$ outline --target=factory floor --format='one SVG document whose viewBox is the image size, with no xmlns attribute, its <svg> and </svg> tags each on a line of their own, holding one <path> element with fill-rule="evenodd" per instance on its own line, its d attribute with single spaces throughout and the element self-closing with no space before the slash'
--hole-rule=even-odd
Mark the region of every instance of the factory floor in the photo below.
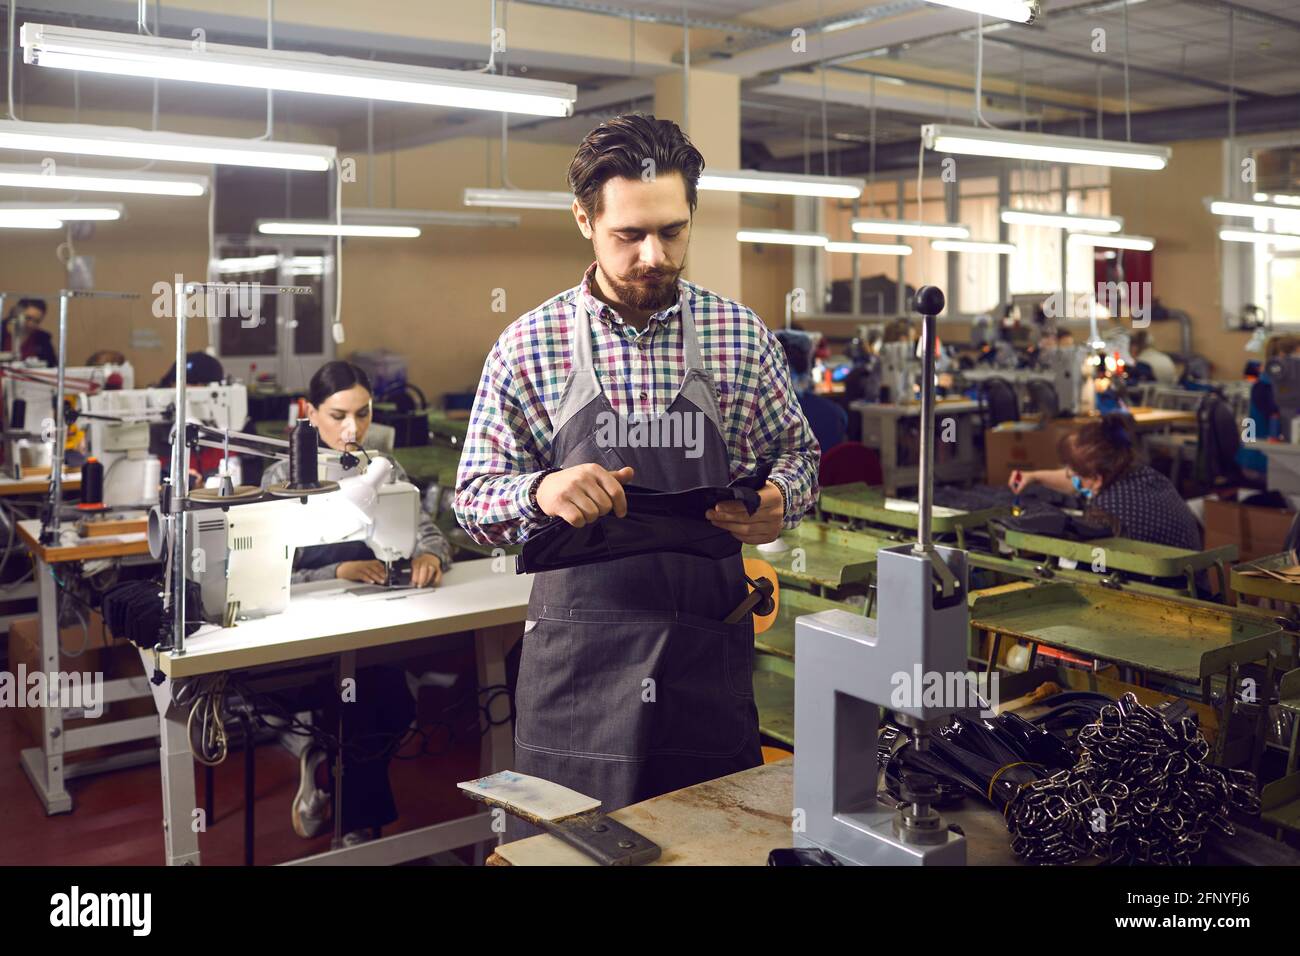
<svg viewBox="0 0 1300 956">
<path fill-rule="evenodd" d="M 21 750 L 33 745 L 11 708 L 0 708 L 0 841 L 0 865 L 161 865 L 164 861 L 160 769 L 156 760 L 139 766 L 71 780 L 66 784 L 73 800 L 73 812 L 47 817 L 19 764 Z M 383 831 L 385 836 L 465 816 L 474 806 L 456 790 L 455 783 L 478 776 L 479 740 L 464 735 L 439 755 L 391 762 L 390 776 L 401 818 Z M 298 785 L 298 760 L 278 743 L 269 740 L 255 748 L 255 862 L 260 865 L 275 864 L 329 850 L 330 832 L 309 840 L 298 837 L 291 828 L 290 807 Z M 233 747 L 226 761 L 215 768 L 215 811 L 206 831 L 198 836 L 204 865 L 242 865 L 244 861 L 244 754 Z M 196 794 L 203 803 L 203 769 L 196 765 Z M 467 666 L 472 679 L 473 653 L 467 659 L 449 662 L 457 669 Z M 471 852 L 462 848 L 456 856 L 470 863 Z M 418 739 L 402 752 L 418 751 Z M 456 863 L 450 856 L 440 856 L 438 862 Z"/>
</svg>

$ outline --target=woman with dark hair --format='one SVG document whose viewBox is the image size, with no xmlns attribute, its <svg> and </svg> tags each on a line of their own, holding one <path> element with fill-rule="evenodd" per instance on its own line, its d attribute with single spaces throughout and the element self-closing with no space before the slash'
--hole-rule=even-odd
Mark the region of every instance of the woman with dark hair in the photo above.
<svg viewBox="0 0 1300 956">
<path fill-rule="evenodd" d="M 1058 455 L 1064 465 L 1062 469 L 1013 472 L 1008 483 L 1016 494 L 1035 482 L 1064 494 L 1077 494 L 1084 499 L 1086 516 L 1105 518 L 1119 536 L 1187 550 L 1201 550 L 1202 534 L 1197 519 L 1169 479 L 1137 459 L 1129 416 L 1115 413 L 1065 434 L 1058 444 Z"/>
<path fill-rule="evenodd" d="M 362 449 L 372 420 L 372 389 L 365 370 L 345 360 L 325 363 L 313 376 L 308 387 L 308 419 L 318 431 L 321 444 L 337 451 L 356 451 Z M 384 567 L 363 542 L 348 542 L 334 545 L 322 545 L 299 549 L 295 556 L 293 582 L 339 578 L 366 583 L 384 583 Z M 412 586 L 437 585 L 451 562 L 451 548 L 426 512 L 421 511 L 416 547 L 412 559 Z M 263 487 L 288 480 L 288 462 L 280 461 L 267 468 L 262 480 Z M 391 459 L 394 481 L 409 480 L 399 463 Z M 372 458 L 379 453 L 369 450 L 368 455 Z"/>
<path fill-rule="evenodd" d="M 341 811 L 345 847 L 365 842 L 398 816 L 388 775 L 388 763 L 415 715 L 414 703 L 401 666 L 376 666 L 357 669 L 354 701 L 346 709 L 346 728 L 356 747 L 343 750 L 345 784 Z M 308 418 L 318 430 L 321 444 L 338 451 L 362 451 L 371 422 L 371 385 L 363 369 L 344 361 L 332 361 L 322 366 L 311 379 L 308 390 Z M 384 583 L 386 570 L 363 541 L 352 541 L 297 549 L 291 582 L 337 579 L 367 583 Z M 317 770 L 332 756 L 315 744 L 305 747 L 300 757 L 300 785 L 291 808 L 292 827 L 301 837 L 313 837 L 325 829 L 331 800 L 317 784 Z M 451 548 L 430 517 L 421 509 L 410 583 L 415 587 L 436 586 L 451 563 Z M 325 727 L 336 727 L 339 695 L 336 688 L 317 684 L 291 700 L 282 697 L 289 712 L 324 703 Z M 288 463 L 280 460 L 265 470 L 262 487 L 288 480 Z M 393 481 L 409 480 L 398 462 L 392 461 Z M 380 453 L 366 450 L 356 468 L 363 471 L 367 462 Z M 348 477 L 354 470 L 345 468 L 338 477 Z"/>
</svg>

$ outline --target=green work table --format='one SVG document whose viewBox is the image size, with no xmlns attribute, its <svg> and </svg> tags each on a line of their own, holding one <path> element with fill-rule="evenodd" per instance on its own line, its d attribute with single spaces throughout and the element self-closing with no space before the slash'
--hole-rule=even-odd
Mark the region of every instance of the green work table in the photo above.
<svg viewBox="0 0 1300 956">
<path fill-rule="evenodd" d="M 794 676 L 793 663 L 769 654 L 756 654 L 753 675 L 753 685 L 756 706 L 759 714 L 759 728 L 761 734 L 790 747 L 794 747 Z"/>
<path fill-rule="evenodd" d="M 1279 682 L 1279 699 L 1277 706 L 1280 712 L 1290 716 L 1291 730 L 1287 747 L 1287 760 L 1282 777 L 1265 785 L 1261 791 L 1262 819 L 1276 827 L 1294 832 L 1300 832 L 1300 668 L 1286 673 Z"/>
<path fill-rule="evenodd" d="M 862 608 L 816 596 L 807 592 L 791 589 L 779 590 L 777 615 L 770 628 L 755 637 L 755 649 L 761 653 L 774 655 L 785 660 L 793 660 L 795 652 L 795 621 L 797 617 L 831 609 L 845 610 L 851 613 L 862 613 Z"/>
<path fill-rule="evenodd" d="M 996 540 L 1011 549 L 1011 555 L 971 553 L 972 566 L 1007 572 L 1018 577 L 1060 577 L 1070 582 L 1088 584 L 1105 582 L 1108 586 L 1161 596 L 1196 596 L 1196 574 L 1216 568 L 1222 591 L 1230 599 L 1228 566 L 1238 555 L 1237 545 L 1227 545 L 1203 551 L 1192 551 L 1121 537 L 1110 537 L 1079 541 L 1013 530 L 994 523 L 993 527 Z M 1181 578 L 1181 586 L 1177 587 L 1127 580 L 1124 574 L 1136 574 L 1154 578 Z M 1042 556 L 1078 562 L 1082 569 L 1052 567 L 1045 571 Z M 1098 558 L 1098 548 L 1105 568 L 1099 572 L 1089 570 Z"/>
<path fill-rule="evenodd" d="M 999 643 L 1003 637 L 1031 643 L 1030 670 L 1039 644 L 1128 667 L 1147 674 L 1162 675 L 1187 684 L 1200 684 L 1202 700 L 1210 704 L 1210 677 L 1227 674 L 1229 691 L 1224 694 L 1221 726 L 1226 728 L 1236 690 L 1238 665 L 1268 659 L 1280 646 L 1281 626 L 1260 612 L 1187 599 L 1168 599 L 1093 585 L 1051 583 L 971 592 L 969 601 L 971 630 L 991 635 L 987 665 L 995 666 Z"/>
<path fill-rule="evenodd" d="M 461 448 L 433 444 L 422 446 L 408 446 L 394 449 L 393 456 L 402 467 L 413 482 L 424 484 L 435 482 L 443 487 L 454 487 L 461 454 Z"/>
<path fill-rule="evenodd" d="M 1300 608 L 1300 582 L 1288 582 L 1265 576 L 1246 575 L 1242 573 L 1253 569 L 1280 570 L 1294 566 L 1297 558 L 1289 554 L 1280 553 L 1238 565 L 1232 568 L 1230 577 L 1232 590 L 1238 594 L 1268 599 Z"/>
<path fill-rule="evenodd" d="M 744 545 L 743 556 L 765 561 L 774 566 L 781 584 L 817 591 L 867 583 L 874 579 L 877 549 L 896 543 L 868 534 L 836 528 L 824 523 L 805 520 L 796 528 L 782 533 L 781 540 L 789 544 L 789 550 L 775 553 L 760 551 L 756 546 Z"/>
<path fill-rule="evenodd" d="M 449 444 L 462 445 L 467 435 L 469 422 L 467 417 L 449 417 L 448 413 L 441 409 L 430 408 L 427 415 L 431 435 L 439 436 L 447 440 Z"/>
<path fill-rule="evenodd" d="M 850 483 L 823 488 L 818 503 L 819 516 L 845 517 L 877 527 L 909 532 L 908 537 L 914 537 L 919 524 L 918 505 L 913 501 L 887 497 L 882 489 L 862 483 Z M 965 534 L 968 529 L 985 526 L 991 519 L 1008 515 L 1009 508 L 989 508 L 970 512 L 935 506 L 931 513 L 931 531 L 935 534 L 955 534 L 959 548 L 965 548 Z"/>
</svg>

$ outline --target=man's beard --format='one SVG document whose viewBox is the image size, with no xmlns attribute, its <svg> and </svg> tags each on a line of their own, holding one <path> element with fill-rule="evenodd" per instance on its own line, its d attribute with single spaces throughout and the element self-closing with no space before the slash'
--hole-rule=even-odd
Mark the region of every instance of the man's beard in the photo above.
<svg viewBox="0 0 1300 956">
<path fill-rule="evenodd" d="M 606 277 L 619 302 L 630 308 L 640 311 L 659 311 L 673 304 L 676 299 L 676 284 L 682 268 L 657 270 L 635 269 L 626 276 L 617 278 L 606 272 Z"/>
</svg>

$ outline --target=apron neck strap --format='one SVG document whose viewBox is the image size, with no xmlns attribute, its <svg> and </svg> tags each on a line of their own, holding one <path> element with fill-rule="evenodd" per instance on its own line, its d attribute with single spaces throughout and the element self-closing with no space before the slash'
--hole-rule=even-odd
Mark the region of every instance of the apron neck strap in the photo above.
<svg viewBox="0 0 1300 956">
<path fill-rule="evenodd" d="M 701 352 L 688 294 L 685 285 L 679 281 L 678 288 L 679 313 L 682 331 L 684 363 L 687 370 L 703 369 Z M 591 322 L 595 315 L 584 305 L 575 310 L 572 353 L 573 367 L 578 370 L 590 370 L 593 366 L 591 339 Z"/>
</svg>

